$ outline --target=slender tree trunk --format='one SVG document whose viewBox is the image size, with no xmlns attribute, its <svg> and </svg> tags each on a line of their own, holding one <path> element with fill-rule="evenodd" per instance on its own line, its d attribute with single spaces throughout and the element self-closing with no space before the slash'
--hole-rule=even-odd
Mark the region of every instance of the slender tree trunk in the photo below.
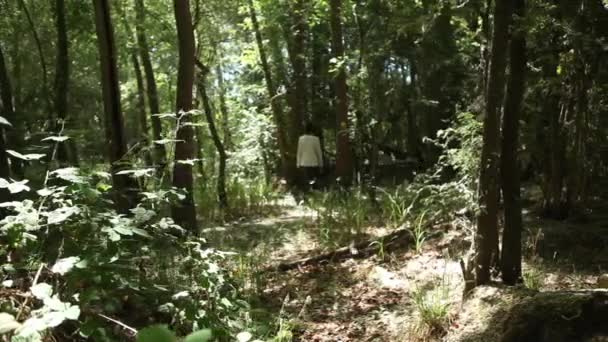
<svg viewBox="0 0 608 342">
<path fill-rule="evenodd" d="M 25 2 L 25 0 L 19 0 L 19 3 L 26 16 L 31 31 L 35 41 L 38 52 L 42 74 L 42 85 L 46 107 L 49 118 L 49 123 L 52 128 L 53 112 L 53 106 L 50 97 L 51 93 L 48 84 L 48 77 L 47 64 L 45 59 L 45 55 L 42 49 L 42 44 L 37 31 L 36 26 L 32 18 Z"/>
<path fill-rule="evenodd" d="M 11 81 L 8 72 L 3 52 L 0 45 L 0 98 L 2 99 L 3 109 L 2 115 L 11 123 L 12 127 L 4 127 L 6 139 L 4 142 L 5 149 L 11 149 L 20 148 L 22 144 L 22 140 L 23 132 L 19 132 L 20 127 L 14 107 Z M 14 178 L 22 178 L 24 171 L 23 162 L 19 159 L 13 159 L 10 168 L 11 173 Z"/>
<path fill-rule="evenodd" d="M 15 118 L 12 99 L 10 79 L 8 73 L 4 60 L 4 55 L 0 44 L 0 98 L 3 106 L 0 109 L 0 114 L 12 124 L 13 124 L 12 120 Z M 7 148 L 5 140 L 5 131 L 11 129 L 11 127 L 0 124 L 0 178 L 7 180 L 10 178 L 10 169 L 8 161 L 8 156 L 6 152 Z M 0 203 L 2 203 L 10 200 L 10 192 L 4 188 L 0 190 Z M 0 219 L 2 218 L 4 211 L 0 211 Z"/>
<path fill-rule="evenodd" d="M 67 30 L 65 12 L 65 0 L 55 0 L 55 21 L 57 33 L 57 53 L 55 77 L 55 112 L 58 120 L 55 124 L 55 133 L 59 132 L 65 126 L 70 127 L 68 120 L 68 97 L 70 72 L 69 59 L 69 47 Z M 74 141 L 70 142 L 57 142 L 57 159 L 61 165 L 78 165 L 77 156 L 71 155 L 70 150 L 76 151 Z M 74 146 L 72 149 L 68 148 L 71 142 Z"/>
<path fill-rule="evenodd" d="M 145 76 L 147 95 L 151 118 L 152 134 L 153 140 L 162 140 L 162 123 L 160 118 L 155 115 L 160 113 L 160 109 L 157 85 L 150 55 L 150 50 L 148 46 L 147 38 L 144 26 L 145 22 L 145 11 L 144 0 L 135 0 L 136 30 L 137 42 Z M 166 164 L 166 150 L 164 145 L 154 143 L 154 161 L 158 166 L 159 176 L 164 171 Z"/>
<path fill-rule="evenodd" d="M 104 106 L 106 139 L 108 147 L 108 157 L 111 164 L 111 172 L 117 210 L 121 213 L 126 213 L 137 204 L 137 185 L 134 179 L 126 175 L 118 175 L 120 171 L 129 167 L 129 162 L 123 159 L 127 151 L 127 146 L 124 131 L 124 124 L 120 101 L 120 92 L 117 65 L 117 56 L 114 43 L 114 37 L 110 13 L 110 8 L 108 0 L 93 0 L 95 12 L 95 20 L 99 53 L 100 58 L 101 80 Z"/>
<path fill-rule="evenodd" d="M 417 110 L 417 103 L 419 100 L 419 94 L 417 82 L 417 72 L 415 60 L 411 59 L 410 62 L 410 79 L 411 97 L 408 104 L 407 113 L 407 151 L 412 155 L 419 156 L 420 152 L 420 140 L 418 130 L 418 126 L 416 118 Z"/>
<path fill-rule="evenodd" d="M 183 115 L 193 109 L 193 95 L 195 64 L 195 41 L 189 0 L 173 0 L 177 30 L 179 53 L 179 62 L 177 82 L 176 107 L 176 115 L 181 118 L 176 138 L 178 141 L 175 148 L 175 162 L 173 176 L 173 186 L 186 192 L 185 198 L 178 203 L 172 206 L 172 217 L 175 222 L 192 233 L 196 233 L 197 226 L 195 205 L 193 195 L 193 179 L 192 164 L 179 162 L 195 158 L 194 128 L 188 124 L 191 120 L 191 115 Z"/>
<path fill-rule="evenodd" d="M 306 1 L 302 0 L 294 0 L 290 9 L 291 24 L 286 33 L 287 38 L 289 58 L 293 71 L 293 78 L 292 82 L 293 86 L 292 92 L 293 98 L 293 114 L 290 132 L 290 137 L 293 141 L 300 136 L 306 116 L 308 105 L 308 96 L 306 64 L 306 52 L 307 34 L 308 28 L 306 14 Z M 293 31 L 293 35 L 289 34 Z"/>
<path fill-rule="evenodd" d="M 144 158 L 147 166 L 151 166 L 154 164 L 150 151 L 150 144 L 148 120 L 146 111 L 145 94 L 145 89 L 142 72 L 137 53 L 134 50 L 131 55 L 131 58 L 136 78 L 137 90 L 137 107 L 139 126 L 141 134 L 140 140 L 145 149 Z"/>
<path fill-rule="evenodd" d="M 0 125 L 0 178 L 7 180 L 10 178 L 10 172 L 6 150 L 6 147 L 4 135 L 4 127 Z M 11 198 L 9 191 L 5 187 L 0 190 L 0 203 L 9 202 Z M 0 210 L 0 219 L 4 219 L 4 210 Z"/>
<path fill-rule="evenodd" d="M 517 155 L 519 144 L 519 125 L 520 115 L 525 88 L 525 79 L 527 59 L 526 52 L 526 35 L 523 20 L 525 16 L 525 0 L 514 0 L 514 13 L 519 20 L 513 25 L 510 52 L 510 67 L 502 126 L 503 134 L 501 162 L 501 169 L 502 191 L 504 203 L 504 225 L 502 243 L 501 265 L 502 279 L 506 284 L 513 285 L 521 280 L 521 260 L 522 210 L 520 191 L 520 184 L 519 165 Z"/>
<path fill-rule="evenodd" d="M 335 77 L 336 105 L 336 114 L 337 140 L 336 145 L 337 149 L 336 164 L 336 174 L 341 184 L 348 185 L 352 183 L 353 165 L 353 159 L 351 145 L 349 136 L 348 98 L 345 66 L 343 65 L 344 59 L 344 52 L 342 28 L 341 15 L 341 0 L 330 0 L 330 11 L 332 44 L 332 49 L 335 57 L 341 65 Z"/>
<path fill-rule="evenodd" d="M 219 164 L 217 184 L 217 191 L 220 208 L 227 209 L 229 205 L 226 188 L 226 169 L 227 155 L 222 141 L 216 127 L 213 113 L 206 89 L 205 81 L 208 70 L 202 64 L 198 63 L 200 70 L 200 75 L 198 85 L 197 87 L 202 100 L 204 112 L 208 127 L 215 147 L 218 153 L 219 159 Z"/>
<path fill-rule="evenodd" d="M 489 74 L 486 95 L 486 105 L 483 134 L 483 144 L 481 158 L 479 185 L 479 203 L 480 211 L 477 217 L 477 229 L 475 241 L 476 257 L 476 267 L 475 272 L 477 285 L 487 284 L 490 279 L 490 270 L 492 263 L 496 261 L 498 254 L 498 222 L 499 180 L 498 176 L 499 146 L 499 121 L 501 102 L 503 98 L 505 71 L 507 58 L 506 53 L 508 46 L 508 30 L 511 14 L 511 0 L 497 0 L 494 11 L 494 28 L 490 58 Z"/>
<path fill-rule="evenodd" d="M 130 56 L 136 81 L 136 106 L 137 120 L 136 128 L 137 142 L 142 145 L 143 155 L 146 167 L 154 167 L 154 161 L 151 150 L 150 129 L 148 123 L 148 118 L 146 110 L 146 90 L 144 82 L 144 78 L 138 52 L 139 48 L 138 47 L 130 49 Z M 137 35 L 134 36 L 132 29 L 125 12 L 121 7 L 119 7 L 124 27 L 128 37 L 137 39 Z"/>
<path fill-rule="evenodd" d="M 229 115 L 228 108 L 226 100 L 226 89 L 224 79 L 222 64 L 218 63 L 216 70 L 218 81 L 219 94 L 220 110 L 222 117 L 222 129 L 223 133 L 224 145 L 226 149 L 230 149 L 231 142 L 231 138 L 229 124 Z"/>
<path fill-rule="evenodd" d="M 248 0 L 250 17 L 252 22 L 261 63 L 262 68 L 264 75 L 266 86 L 270 99 L 270 103 L 274 121 L 277 128 L 277 138 L 279 150 L 281 157 L 281 166 L 283 175 L 290 184 L 294 184 L 296 178 L 295 171 L 295 164 L 290 162 L 291 159 L 289 155 L 282 108 L 278 102 L 275 84 L 273 79 L 264 44 L 254 5 L 252 0 Z"/>
</svg>

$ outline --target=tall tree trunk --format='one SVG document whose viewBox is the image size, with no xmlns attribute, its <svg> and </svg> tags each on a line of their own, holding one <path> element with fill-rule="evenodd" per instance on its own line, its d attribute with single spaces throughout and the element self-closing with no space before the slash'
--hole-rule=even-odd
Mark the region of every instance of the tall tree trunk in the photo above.
<svg viewBox="0 0 608 342">
<path fill-rule="evenodd" d="M 2 46 L 0 44 L 0 98 L 2 105 L 0 108 L 0 114 L 12 124 L 11 120 L 13 120 L 15 116 L 14 114 L 13 103 L 10 80 L 4 59 L 4 55 L 2 50 Z M 7 180 L 10 178 L 10 169 L 8 161 L 8 156 L 6 152 L 7 148 L 5 140 L 5 131 L 11 129 L 11 127 L 0 124 L 0 178 Z M 10 200 L 10 194 L 6 188 L 0 189 L 0 203 L 2 203 Z M 3 211 L 0 211 L 0 220 L 2 217 Z"/>
<path fill-rule="evenodd" d="M 65 126 L 70 127 L 68 120 L 68 90 L 70 74 L 69 57 L 69 48 L 65 10 L 65 0 L 55 0 L 55 21 L 57 33 L 57 45 L 56 43 L 57 52 L 55 78 L 55 112 L 58 120 L 55 124 L 55 133 L 59 132 Z M 57 147 L 57 159 L 59 163 L 65 165 L 69 164 L 74 165 L 78 165 L 77 156 L 70 153 L 72 151 L 76 151 L 75 142 L 58 142 Z M 74 145 L 72 148 L 68 148 L 70 143 Z"/>
<path fill-rule="evenodd" d="M 347 90 L 345 62 L 343 40 L 341 16 L 341 0 L 330 0 L 330 11 L 332 44 L 332 48 L 334 55 L 340 66 L 335 77 L 336 107 L 336 127 L 337 131 L 336 136 L 336 150 L 336 174 L 341 184 L 348 185 L 352 183 L 353 167 L 353 161 L 351 145 L 349 137 L 348 95 Z"/>
<path fill-rule="evenodd" d="M 43 80 L 42 85 L 44 97 L 45 102 L 48 115 L 49 123 L 52 128 L 53 110 L 53 106 L 51 102 L 50 95 L 50 90 L 48 84 L 48 79 L 47 64 L 45 59 L 45 55 L 42 49 L 42 44 L 37 31 L 36 26 L 26 5 L 25 0 L 19 0 L 19 3 L 26 16 L 29 26 L 35 41 L 39 56 L 41 69 L 42 79 Z"/>
<path fill-rule="evenodd" d="M 499 188 L 498 184 L 499 136 L 499 119 L 501 103 L 503 99 L 505 72 L 507 57 L 506 53 L 508 46 L 508 29 L 512 10 L 510 0 L 497 0 L 494 11 L 494 28 L 490 60 L 488 83 L 486 91 L 486 103 L 483 133 L 483 144 L 481 157 L 479 183 L 479 203 L 480 211 L 477 217 L 477 228 L 475 240 L 476 258 L 476 266 L 475 273 L 477 285 L 487 284 L 490 279 L 490 268 L 498 256 L 498 214 Z"/>
<path fill-rule="evenodd" d="M 194 130 L 192 126 L 188 124 L 191 120 L 191 115 L 183 115 L 192 110 L 195 63 L 195 41 L 189 0 L 173 0 L 179 48 L 179 61 L 177 81 L 176 108 L 176 115 L 181 118 L 176 137 L 177 141 L 175 149 L 175 161 L 173 175 L 173 186 L 186 192 L 185 198 L 172 206 L 172 217 L 175 222 L 192 233 L 196 233 L 197 226 L 195 205 L 193 195 L 193 178 L 192 165 L 180 161 L 193 159 L 195 154 Z"/>
<path fill-rule="evenodd" d="M 137 121 L 136 125 L 137 139 L 137 143 L 142 144 L 143 156 L 146 166 L 151 167 L 155 166 L 151 148 L 150 132 L 146 108 L 146 90 L 142 68 L 140 63 L 139 48 L 135 46 L 135 48 L 130 49 L 130 56 L 136 81 L 136 105 Z M 123 24 L 128 37 L 137 39 L 137 35 L 134 36 L 132 29 L 125 12 L 120 6 L 119 11 L 122 18 Z"/>
<path fill-rule="evenodd" d="M 219 94 L 220 110 L 222 117 L 222 127 L 224 143 L 224 147 L 227 149 L 230 149 L 231 142 L 231 138 L 229 124 L 229 115 L 228 108 L 226 100 L 226 89 L 223 72 L 222 64 L 218 63 L 216 70 L 218 81 Z"/>
<path fill-rule="evenodd" d="M 202 100 L 204 112 L 208 127 L 215 147 L 218 153 L 219 159 L 219 164 L 217 184 L 217 191 L 220 208 L 227 209 L 229 205 L 226 188 L 226 168 L 227 156 L 224 145 L 217 130 L 211 105 L 208 97 L 205 83 L 208 70 L 206 67 L 199 63 L 198 63 L 200 70 L 200 75 L 197 87 Z"/>
<path fill-rule="evenodd" d="M 131 55 L 131 58 L 136 78 L 137 90 L 137 109 L 139 125 L 139 129 L 141 133 L 140 140 L 143 145 L 145 150 L 144 155 L 144 159 L 147 166 L 152 166 L 154 162 L 151 155 L 150 150 L 151 145 L 150 144 L 148 120 L 146 111 L 145 90 L 142 71 L 137 53 L 134 50 Z"/>
<path fill-rule="evenodd" d="M 108 157 L 111 164 L 111 170 L 116 207 L 120 213 L 126 213 L 137 204 L 137 185 L 134 179 L 126 175 L 118 175 L 120 171 L 129 167 L 129 163 L 123 159 L 128 151 L 124 131 L 124 123 L 121 109 L 120 98 L 119 77 L 116 63 L 117 59 L 114 42 L 114 37 L 110 13 L 110 8 L 108 0 L 93 0 L 95 12 L 95 20 L 100 61 L 102 91 L 104 104 L 106 140 L 108 147 Z"/>
<path fill-rule="evenodd" d="M 18 123 L 18 119 L 14 107 L 11 81 L 8 72 L 3 52 L 0 45 L 0 97 L 2 101 L 3 107 L 2 115 L 11 123 L 12 127 L 4 127 L 6 139 L 4 142 L 4 149 L 14 148 L 21 148 L 23 132 L 19 132 L 20 125 Z M 23 162 L 19 159 L 13 159 L 10 165 L 10 172 L 14 178 L 22 178 L 24 171 Z M 5 153 L 5 157 L 8 158 L 8 157 Z"/>
<path fill-rule="evenodd" d="M 525 88 L 525 79 L 527 59 L 526 52 L 526 35 L 523 20 L 525 16 L 525 0 L 514 0 L 514 13 L 518 18 L 513 26 L 510 50 L 510 67 L 502 126 L 503 135 L 501 161 L 501 169 L 502 191 L 504 203 L 504 225 L 502 243 L 501 265 L 502 279 L 507 284 L 512 285 L 521 280 L 521 259 L 522 209 L 520 191 L 520 173 L 517 155 L 519 143 L 519 125 L 520 115 Z"/>
<path fill-rule="evenodd" d="M 151 118 L 152 132 L 153 140 L 162 140 L 162 123 L 160 118 L 155 115 L 160 113 L 160 109 L 158 93 L 154 70 L 152 64 L 144 26 L 145 20 L 145 11 L 144 0 L 135 0 L 136 30 L 137 42 L 145 76 L 147 94 Z M 159 175 L 164 171 L 166 164 L 166 150 L 164 145 L 154 143 L 154 161 L 158 166 Z"/>
<path fill-rule="evenodd" d="M 290 184 L 294 184 L 296 178 L 295 163 L 290 163 L 291 159 L 289 155 L 285 128 L 283 111 L 277 99 L 276 87 L 273 79 L 264 44 L 254 5 L 253 0 L 248 0 L 249 12 L 255 34 L 258 51 L 268 93 L 270 100 L 270 104 L 275 124 L 277 128 L 277 139 L 279 150 L 281 157 L 281 164 L 282 174 Z"/>
<path fill-rule="evenodd" d="M 306 52 L 307 34 L 308 28 L 306 15 L 307 11 L 306 6 L 307 1 L 301 0 L 293 0 L 290 8 L 291 26 L 287 29 L 285 34 L 288 45 L 288 50 L 289 58 L 293 71 L 292 86 L 290 90 L 293 97 L 292 107 L 293 115 L 290 130 L 290 140 L 296 140 L 302 132 L 304 122 L 307 118 L 308 98 L 306 63 Z M 293 36 L 289 34 L 293 32 Z"/>
<path fill-rule="evenodd" d="M 417 104 L 419 100 L 419 93 L 417 81 L 417 73 L 416 62 L 414 59 L 410 59 L 410 100 L 408 101 L 407 114 L 407 150 L 409 154 L 418 157 L 420 154 L 420 141 L 417 121 L 416 117 L 418 106 Z M 406 84 L 404 79 L 404 88 Z"/>
<path fill-rule="evenodd" d="M 5 127 L 0 125 L 0 178 L 7 180 L 10 178 L 10 173 L 7 155 L 6 151 L 6 147 L 4 135 L 4 131 Z M 8 202 L 11 198 L 9 191 L 5 188 L 0 188 L 0 203 Z M 4 210 L 0 210 L 0 220 L 4 218 Z"/>
</svg>

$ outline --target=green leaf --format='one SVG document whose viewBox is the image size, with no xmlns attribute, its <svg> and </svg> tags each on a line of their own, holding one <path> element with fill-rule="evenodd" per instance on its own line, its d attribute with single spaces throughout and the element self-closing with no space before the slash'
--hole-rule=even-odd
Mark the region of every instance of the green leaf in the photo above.
<svg viewBox="0 0 608 342">
<path fill-rule="evenodd" d="M 68 167 L 66 168 L 58 169 L 50 173 L 54 176 L 72 183 L 85 183 L 85 179 L 78 174 L 79 169 L 74 167 Z"/>
<path fill-rule="evenodd" d="M 205 329 L 193 333 L 189 335 L 185 338 L 184 342 L 206 342 L 211 340 L 212 338 L 212 334 L 211 330 L 207 329 Z"/>
<path fill-rule="evenodd" d="M 41 140 L 42 141 L 44 142 L 47 141 L 62 142 L 67 140 L 70 139 L 68 136 L 50 136 L 48 137 Z"/>
<path fill-rule="evenodd" d="M 7 126 L 12 127 L 12 124 L 5 118 L 1 116 L 0 117 L 0 125 L 4 125 Z"/>
<path fill-rule="evenodd" d="M 43 299 L 50 298 L 52 294 L 53 291 L 51 285 L 50 285 L 46 283 L 38 283 L 30 288 L 31 293 L 37 298 L 39 299 Z"/>
<path fill-rule="evenodd" d="M 21 324 L 17 322 L 15 318 L 11 315 L 7 313 L 0 313 L 0 335 L 5 334 L 14 330 L 18 329 L 21 325 Z"/>
<path fill-rule="evenodd" d="M 254 336 L 250 333 L 245 331 L 245 332 L 238 333 L 236 337 L 238 342 L 249 342 L 253 337 Z"/>
<path fill-rule="evenodd" d="M 47 216 L 47 221 L 48 225 L 61 223 L 65 221 L 73 215 L 80 213 L 80 209 L 77 207 L 62 207 L 54 210 L 46 214 Z"/>
<path fill-rule="evenodd" d="M 26 160 L 24 161 L 38 160 L 46 156 L 44 155 L 46 154 L 22 154 L 13 150 L 6 150 L 7 153 L 12 156 L 19 159 Z"/>
<path fill-rule="evenodd" d="M 23 181 L 19 181 L 11 183 L 7 186 L 8 189 L 11 194 L 19 193 L 24 191 L 28 191 L 30 190 L 29 186 L 25 185 L 28 181 L 29 180 L 21 180 Z"/>
<path fill-rule="evenodd" d="M 155 325 L 157 326 L 152 326 L 144 329 L 138 332 L 137 337 L 137 342 L 175 342 L 177 339 L 173 332 L 170 331 L 166 326 L 160 325 Z"/>
<path fill-rule="evenodd" d="M 62 275 L 64 275 L 70 271 L 78 262 L 79 264 L 80 258 L 78 257 L 69 257 L 67 258 L 59 259 L 51 269 L 53 273 L 58 273 Z"/>
</svg>

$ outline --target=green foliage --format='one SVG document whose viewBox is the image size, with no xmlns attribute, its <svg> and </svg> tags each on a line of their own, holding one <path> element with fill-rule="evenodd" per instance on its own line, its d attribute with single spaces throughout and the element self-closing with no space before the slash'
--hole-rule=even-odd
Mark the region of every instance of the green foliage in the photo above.
<svg viewBox="0 0 608 342">
<path fill-rule="evenodd" d="M 544 283 L 544 274 L 538 268 L 533 265 L 529 265 L 528 267 L 523 270 L 522 274 L 524 285 L 528 288 L 534 290 L 540 290 Z"/>
<path fill-rule="evenodd" d="M 325 246 L 332 248 L 339 247 L 351 242 L 361 234 L 366 225 L 372 222 L 376 215 L 372 203 L 367 194 L 359 187 L 346 191 L 341 190 L 312 193 L 307 200 L 307 204 L 317 215 L 317 219 L 319 239 Z"/>
<path fill-rule="evenodd" d="M 439 161 L 439 167 L 449 167 L 456 171 L 459 177 L 472 187 L 475 186 L 479 172 L 479 162 L 481 154 L 482 142 L 482 123 L 477 119 L 473 113 L 464 112 L 459 114 L 451 127 L 438 132 L 437 137 L 434 143 L 442 149 L 443 153 Z"/>
<path fill-rule="evenodd" d="M 0 223 L 0 236 L 14 253 L 26 255 L 26 259 L 3 267 L 5 278 L 17 280 L 18 270 L 27 269 L 29 264 L 41 259 L 54 265 L 49 270 L 59 276 L 52 286 L 42 282 L 31 288 L 32 294 L 44 303 L 43 307 L 32 312 L 22 326 L 22 330 L 31 335 L 44 334 L 44 330 L 55 327 L 65 320 L 78 318 L 80 310 L 87 313 L 80 318 L 82 322 L 81 335 L 98 340 L 113 340 L 113 331 L 102 318 L 90 313 L 100 312 L 113 317 L 156 317 L 169 321 L 178 332 L 187 333 L 201 326 L 213 327 L 218 336 L 229 336 L 244 325 L 242 314 L 248 310 L 247 304 L 242 301 L 223 267 L 224 261 L 232 255 L 206 247 L 204 239 L 187 236 L 171 219 L 158 215 L 158 211 L 174 192 L 144 193 L 142 203 L 127 216 L 115 213 L 103 176 L 96 181 L 80 174 L 76 168 L 54 170 L 49 176 L 49 185 L 39 190 L 28 199 L 0 204 L 4 208 L 11 211 Z M 76 300 L 77 306 L 61 302 L 66 299 Z M 53 288 L 60 289 L 60 294 L 54 294 Z M 127 324 L 139 324 L 136 320 Z"/>
<path fill-rule="evenodd" d="M 178 341 L 178 340 L 174 333 L 169 330 L 166 326 L 159 325 L 146 328 L 138 332 L 137 337 L 137 342 L 174 342 Z M 206 342 L 212 340 L 212 335 L 211 330 L 205 329 L 207 330 L 202 330 L 192 333 L 185 337 L 184 342 Z"/>
<path fill-rule="evenodd" d="M 425 337 L 441 335 L 446 331 L 450 320 L 450 313 L 451 305 L 449 301 L 449 285 L 443 281 L 439 286 L 429 289 L 416 289 L 412 295 L 416 314 L 416 324 L 410 328 L 414 329 L 411 333 L 421 340 Z"/>
<path fill-rule="evenodd" d="M 426 240 L 428 234 L 426 230 L 424 218 L 425 218 L 426 212 L 423 212 L 420 216 L 416 223 L 414 227 L 410 230 L 414 240 L 415 251 L 419 253 L 421 252 L 423 245 Z"/>
</svg>

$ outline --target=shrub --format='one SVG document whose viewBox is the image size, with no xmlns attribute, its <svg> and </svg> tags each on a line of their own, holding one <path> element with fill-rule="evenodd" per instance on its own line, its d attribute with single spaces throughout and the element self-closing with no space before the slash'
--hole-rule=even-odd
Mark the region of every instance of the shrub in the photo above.
<svg viewBox="0 0 608 342">
<path fill-rule="evenodd" d="M 212 327 L 217 337 L 228 336 L 238 332 L 245 323 L 243 317 L 248 308 L 223 267 L 224 261 L 232 255 L 206 247 L 205 239 L 190 236 L 170 219 L 159 214 L 165 204 L 181 194 L 172 190 L 142 193 L 142 202 L 127 215 L 116 214 L 108 194 L 107 174 L 97 172 L 96 179 L 84 177 L 74 167 L 50 172 L 49 183 L 34 194 L 25 182 L 17 182 L 0 179 L 0 187 L 10 187 L 15 192 L 30 193 L 27 199 L 0 204 L 8 213 L 0 222 L 0 237 L 9 248 L 14 262 L 3 266 L 4 284 L 14 283 L 34 294 L 35 299 L 28 303 L 27 310 L 10 305 L 3 307 L 14 318 L 16 335 L 32 341 L 40 340 L 63 321 L 79 319 L 78 334 L 97 341 L 112 341 L 120 339 L 120 330 L 112 329 L 108 317 L 124 320 L 125 324 L 140 327 L 156 322 L 169 324 L 180 334 L 186 334 L 201 328 Z M 38 275 L 33 284 L 28 284 L 28 274 L 38 268 Z"/>
</svg>

